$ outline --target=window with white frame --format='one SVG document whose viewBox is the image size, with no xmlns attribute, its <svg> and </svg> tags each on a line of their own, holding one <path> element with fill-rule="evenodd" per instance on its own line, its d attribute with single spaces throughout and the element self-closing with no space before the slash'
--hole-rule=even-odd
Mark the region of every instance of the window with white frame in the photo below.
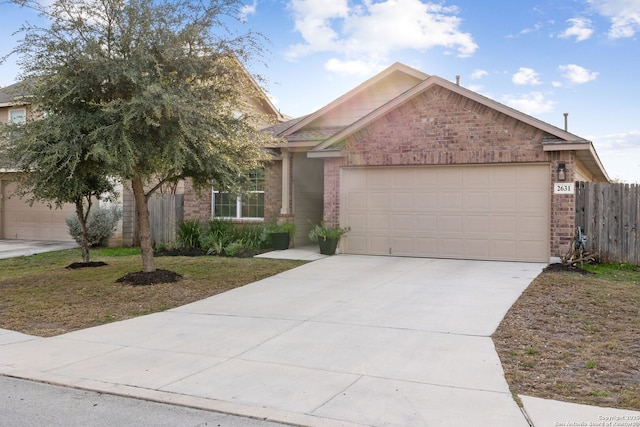
<svg viewBox="0 0 640 427">
<path fill-rule="evenodd" d="M 10 110 L 9 111 L 9 123 L 16 124 L 24 124 L 26 121 L 26 109 L 12 109 Z"/>
<path fill-rule="evenodd" d="M 250 173 L 251 187 L 249 191 L 242 195 L 238 196 L 232 193 L 213 189 L 212 193 L 213 205 L 212 213 L 215 218 L 238 219 L 260 219 L 264 218 L 264 170 L 258 169 Z"/>
</svg>

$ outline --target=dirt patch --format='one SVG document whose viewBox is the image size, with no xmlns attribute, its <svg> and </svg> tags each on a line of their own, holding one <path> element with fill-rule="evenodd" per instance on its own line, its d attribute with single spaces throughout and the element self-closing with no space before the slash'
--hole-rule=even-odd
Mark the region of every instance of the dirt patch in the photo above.
<svg viewBox="0 0 640 427">
<path fill-rule="evenodd" d="M 180 281 L 183 276 L 173 271 L 158 269 L 152 272 L 135 272 L 129 273 L 115 281 L 118 283 L 122 283 L 126 285 L 137 286 L 145 286 L 163 283 L 174 283 Z"/>
<path fill-rule="evenodd" d="M 513 393 L 577 403 L 634 410 L 640 410 L 640 299 L 640 274 L 631 273 L 622 280 L 604 278 L 576 269 L 552 265 L 535 279 L 509 311 L 493 337 L 508 382 Z"/>
</svg>

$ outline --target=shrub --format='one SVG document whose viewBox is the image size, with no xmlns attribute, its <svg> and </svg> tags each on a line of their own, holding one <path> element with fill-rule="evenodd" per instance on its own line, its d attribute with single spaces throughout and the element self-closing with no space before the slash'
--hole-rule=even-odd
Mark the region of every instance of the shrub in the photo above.
<svg viewBox="0 0 640 427">
<path fill-rule="evenodd" d="M 202 233 L 202 225 L 199 220 L 187 220 L 180 223 L 177 228 L 177 237 L 179 244 L 183 247 L 187 249 L 195 249 L 201 247 L 200 242 L 201 237 Z"/>
<path fill-rule="evenodd" d="M 224 248 L 224 251 L 227 256 L 232 257 L 238 256 L 243 254 L 247 248 L 246 249 L 245 243 L 239 240 L 231 243 Z"/>
<path fill-rule="evenodd" d="M 87 219 L 87 240 L 88 245 L 93 247 L 98 246 L 106 246 L 110 237 L 112 236 L 115 228 L 122 215 L 121 210 L 116 206 L 112 206 L 108 208 L 96 207 L 91 210 Z M 81 245 L 82 237 L 82 228 L 76 215 L 74 214 L 65 219 L 69 230 L 69 233 L 76 242 Z"/>
</svg>

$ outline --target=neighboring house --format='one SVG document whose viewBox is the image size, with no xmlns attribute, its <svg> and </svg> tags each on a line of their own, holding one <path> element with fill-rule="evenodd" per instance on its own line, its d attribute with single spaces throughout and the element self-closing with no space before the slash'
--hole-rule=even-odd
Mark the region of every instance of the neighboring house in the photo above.
<svg viewBox="0 0 640 427">
<path fill-rule="evenodd" d="M 64 205 L 62 209 L 52 209 L 45 203 L 35 203 L 31 206 L 25 198 L 21 198 L 14 194 L 17 185 L 14 181 L 16 177 L 16 171 L 9 165 L 3 164 L 0 158 L 0 239 L 52 240 L 61 241 L 72 241 L 64 219 L 75 212 L 73 204 Z M 23 85 L 19 83 L 0 89 L 0 123 L 23 123 L 31 113 L 28 101 L 28 95 L 25 91 Z"/>
<path fill-rule="evenodd" d="M 310 224 L 321 221 L 352 227 L 341 243 L 342 253 L 488 260 L 545 262 L 566 253 L 573 238 L 575 213 L 574 196 L 571 190 L 574 181 L 608 181 L 608 177 L 590 141 L 522 113 L 442 78 L 425 74 L 402 64 L 397 63 L 312 114 L 271 127 L 269 131 L 283 139 L 277 158 L 265 168 L 264 219 L 270 220 L 280 216 L 293 218 L 298 228 L 295 245 L 307 244 Z"/>
<path fill-rule="evenodd" d="M 72 241 L 65 221 L 66 217 L 75 213 L 74 205 L 64 205 L 62 209 L 50 209 L 46 203 L 35 203 L 31 207 L 27 201 L 13 194 L 16 188 L 15 173 L 8 165 L 3 165 L 0 158 L 0 239 L 23 239 Z M 137 244 L 135 225 L 135 205 L 132 193 L 125 184 L 118 187 L 119 199 L 115 204 L 121 208 L 123 214 L 122 218 L 109 242 L 111 246 L 129 246 Z M 17 121 L 24 121 L 30 112 L 28 96 L 20 83 L 0 89 L 0 122 Z M 263 216 L 263 173 L 261 169 L 255 173 L 256 189 L 253 194 L 240 200 L 230 196 L 221 189 L 214 190 L 218 197 L 224 197 L 225 206 L 218 202 L 217 212 L 236 218 L 234 207 L 244 201 L 251 200 L 239 212 L 251 212 L 252 217 Z M 259 97 L 248 100 L 248 108 L 260 115 L 260 122 L 255 125 L 260 128 L 291 119 L 278 111 L 248 72 L 247 79 L 259 89 Z M 171 188 L 164 188 L 164 192 L 184 195 L 184 208 L 193 215 L 199 215 L 199 206 L 204 203 L 207 207 L 208 212 L 202 219 L 210 219 L 212 192 L 198 195 L 193 188 L 189 179 Z M 166 224 L 167 227 L 174 227 L 174 224 Z"/>
</svg>

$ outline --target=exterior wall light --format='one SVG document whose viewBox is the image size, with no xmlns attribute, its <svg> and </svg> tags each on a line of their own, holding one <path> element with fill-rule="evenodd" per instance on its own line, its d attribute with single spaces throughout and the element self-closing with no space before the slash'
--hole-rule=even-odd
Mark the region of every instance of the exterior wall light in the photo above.
<svg viewBox="0 0 640 427">
<path fill-rule="evenodd" d="M 559 163 L 557 169 L 557 180 L 561 182 L 567 181 L 566 180 L 566 167 L 565 163 Z"/>
</svg>

